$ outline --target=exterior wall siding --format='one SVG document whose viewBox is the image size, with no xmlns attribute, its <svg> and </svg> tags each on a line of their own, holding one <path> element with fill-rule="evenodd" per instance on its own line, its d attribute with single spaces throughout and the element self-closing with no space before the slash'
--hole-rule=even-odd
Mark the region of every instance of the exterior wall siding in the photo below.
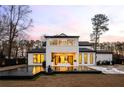
<svg viewBox="0 0 124 93">
<path fill-rule="evenodd" d="M 96 65 L 95 60 L 95 52 L 83 52 L 82 55 L 82 64 L 79 64 L 79 62 L 79 60 L 76 61 L 78 62 L 77 66 L 78 65 Z M 97 56 L 97 61 L 104 61 L 105 60 L 112 61 L 112 54 L 96 54 Z M 42 63 L 33 63 L 33 54 L 37 54 L 35 53 L 28 53 L 28 65 L 42 65 Z M 40 54 L 44 54 L 44 55 L 46 62 L 47 66 L 52 64 L 51 59 L 50 61 L 51 58 L 51 52 L 53 52 L 53 51 L 48 50 L 49 51 L 46 58 L 46 54 L 44 53 L 38 53 Z M 72 51 L 73 48 L 70 48 L 70 49 L 66 47 L 68 51 L 66 51 L 66 50 L 63 46 L 63 48 L 58 47 L 60 48 L 56 48 L 52 47 L 53 48 L 51 49 L 55 51 L 54 52 L 73 52 Z M 84 64 L 84 53 L 87 53 L 88 55 L 88 64 Z M 90 53 L 93 53 L 93 64 L 90 64 Z M 78 56 L 77 55 L 78 59 L 77 57 L 78 60 L 79 58 L 80 57 Z M 76 49 L 75 51 L 77 51 Z M 49 58 L 48 56 L 49 54 Z M 49 61 L 47 61 L 48 59 Z M 64 51 L 61 51 L 62 50 Z M 78 54 L 79 55 L 79 52 Z"/>
<path fill-rule="evenodd" d="M 84 48 L 93 49 L 92 46 L 79 46 L 79 48 Z"/>
<path fill-rule="evenodd" d="M 107 60 L 108 61 L 112 61 L 112 54 L 97 54 L 97 61 L 102 61 Z"/>
<path fill-rule="evenodd" d="M 70 38 L 73 39 L 75 43 L 74 44 L 73 46 L 69 46 L 65 45 L 66 46 L 62 46 L 48 45 L 50 44 L 50 40 L 55 39 L 60 39 L 58 38 L 46 38 L 46 53 L 28 53 L 28 65 L 42 65 L 42 63 L 33 63 L 33 54 L 44 54 L 44 58 L 46 62 L 46 66 L 49 67 L 47 66 L 52 65 L 51 59 L 52 55 L 50 55 L 54 52 L 62 53 L 66 52 L 64 53 L 76 53 L 76 63 L 77 61 L 76 65 L 74 64 L 75 66 L 82 65 L 82 66 L 85 65 L 96 65 L 96 63 L 94 62 L 101 60 L 100 61 L 106 60 L 111 61 L 112 61 L 112 54 L 102 54 L 104 53 L 100 54 L 96 54 L 96 53 L 92 51 L 93 52 L 89 51 L 91 52 L 81 52 L 80 53 L 82 53 L 82 62 L 80 65 L 79 63 L 79 48 L 84 48 L 93 49 L 92 46 L 79 46 L 78 38 Z M 86 64 L 84 64 L 84 53 L 87 53 L 88 55 L 88 61 L 87 59 L 88 63 Z M 93 64 L 90 64 L 90 54 L 92 53 L 93 55 Z M 95 61 L 95 55 L 97 56 L 97 60 Z"/>
<path fill-rule="evenodd" d="M 51 58 L 51 53 L 54 52 L 65 52 L 72 53 L 72 52 L 76 53 L 76 57 L 77 63 L 79 60 L 79 49 L 78 42 L 78 38 L 73 39 L 75 40 L 75 45 L 73 46 L 50 46 L 49 44 L 49 40 L 50 42 L 51 38 L 49 39 L 47 38 L 46 52 L 47 57 L 46 58 L 46 66 L 52 65 Z M 55 38 L 54 37 L 54 39 L 55 39 Z"/>
</svg>

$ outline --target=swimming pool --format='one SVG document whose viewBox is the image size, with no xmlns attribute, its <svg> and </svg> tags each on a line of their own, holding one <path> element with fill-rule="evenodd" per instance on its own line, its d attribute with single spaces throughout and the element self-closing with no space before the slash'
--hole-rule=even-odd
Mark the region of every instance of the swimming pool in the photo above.
<svg viewBox="0 0 124 93">
<path fill-rule="evenodd" d="M 43 67 L 41 66 L 23 66 L 25 67 L 21 67 L 14 69 L 5 71 L 1 71 L 0 74 L 0 79 L 32 79 L 38 75 L 42 74 L 46 75 L 44 74 L 48 74 L 47 73 Z M 68 66 L 70 67 L 64 66 L 53 66 L 51 67 L 53 71 L 52 75 L 53 74 L 57 74 L 66 73 L 76 73 L 74 74 L 79 73 L 101 73 L 101 71 L 98 71 L 94 69 L 90 68 L 86 66 Z"/>
</svg>

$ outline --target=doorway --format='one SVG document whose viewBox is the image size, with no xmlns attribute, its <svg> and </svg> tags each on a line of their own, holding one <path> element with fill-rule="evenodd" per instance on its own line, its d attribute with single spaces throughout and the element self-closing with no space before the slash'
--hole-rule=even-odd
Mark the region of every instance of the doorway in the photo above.
<svg viewBox="0 0 124 93">
<path fill-rule="evenodd" d="M 73 65 L 74 64 L 75 54 L 76 53 L 52 53 L 52 61 L 54 65 L 64 65 L 62 64 L 68 65 L 66 64 Z"/>
</svg>

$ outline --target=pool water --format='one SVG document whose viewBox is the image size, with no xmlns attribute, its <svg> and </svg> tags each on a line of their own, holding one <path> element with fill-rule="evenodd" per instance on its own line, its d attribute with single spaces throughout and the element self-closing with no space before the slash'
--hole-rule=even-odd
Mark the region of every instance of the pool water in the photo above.
<svg viewBox="0 0 124 93">
<path fill-rule="evenodd" d="M 49 74 L 47 73 L 46 73 L 45 69 L 41 66 L 23 66 L 25 67 L 21 67 L 14 69 L 5 71 L 1 71 L 0 74 L 0 79 L 32 79 L 39 75 L 44 74 Z M 70 66 L 71 67 L 63 66 L 53 66 L 51 67 L 53 71 L 53 74 L 66 73 L 76 73 L 74 74 L 79 73 L 101 73 L 101 72 L 94 69 L 92 69 L 86 66 L 76 66 L 78 67 Z"/>
<path fill-rule="evenodd" d="M 86 66 L 68 66 L 70 67 L 64 66 L 54 66 L 52 67 L 53 71 L 58 71 L 62 72 L 71 71 L 69 72 L 74 71 L 94 71 L 94 69 L 92 69 Z"/>
<path fill-rule="evenodd" d="M 26 66 L 24 67 L 22 67 L 10 70 L 5 71 L 1 71 L 0 74 L 0 76 L 6 76 L 4 75 L 8 76 L 6 75 L 11 76 L 29 76 L 34 75 L 40 72 L 43 72 L 44 70 L 45 69 L 41 66 L 27 66 L 29 67 Z"/>
</svg>

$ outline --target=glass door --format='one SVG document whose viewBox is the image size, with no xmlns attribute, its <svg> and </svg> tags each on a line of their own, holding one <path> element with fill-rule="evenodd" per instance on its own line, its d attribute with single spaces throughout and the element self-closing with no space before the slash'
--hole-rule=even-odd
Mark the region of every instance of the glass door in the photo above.
<svg viewBox="0 0 124 93">
<path fill-rule="evenodd" d="M 84 53 L 84 64 L 88 64 L 88 53 Z"/>
<path fill-rule="evenodd" d="M 74 63 L 73 64 L 75 57 L 75 53 L 52 53 L 52 61 L 54 65 L 63 64 L 61 65 L 65 64 L 64 65 L 68 64 L 73 65 Z"/>
<path fill-rule="evenodd" d="M 65 57 L 66 56 L 62 55 L 60 57 L 61 60 L 60 63 L 65 63 Z"/>
<path fill-rule="evenodd" d="M 60 62 L 59 59 L 60 59 L 59 56 L 55 56 L 55 65 L 56 65 Z"/>
<path fill-rule="evenodd" d="M 68 56 L 68 64 L 69 62 L 72 66 L 73 64 L 73 56 Z"/>
</svg>

